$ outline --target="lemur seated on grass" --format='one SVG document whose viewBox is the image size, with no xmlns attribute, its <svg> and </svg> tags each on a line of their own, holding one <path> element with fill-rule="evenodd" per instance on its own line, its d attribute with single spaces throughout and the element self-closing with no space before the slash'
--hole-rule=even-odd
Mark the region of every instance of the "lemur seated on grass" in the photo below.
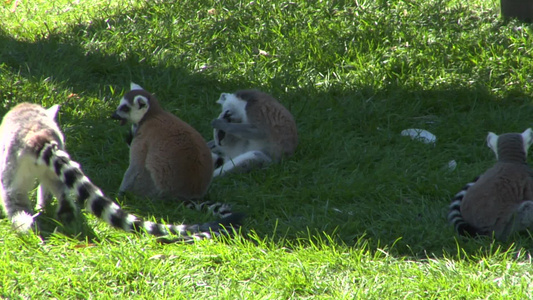
<svg viewBox="0 0 533 300">
<path fill-rule="evenodd" d="M 499 136 L 491 132 L 487 135 L 487 144 L 495 153 L 497 160 L 496 164 L 479 177 L 476 181 L 468 184 L 452 199 L 448 216 L 449 221 L 453 224 L 457 232 L 462 235 L 489 235 L 494 234 L 495 238 L 501 240 L 507 240 L 511 234 L 531 228 L 533 224 L 533 172 L 526 162 L 527 151 L 533 142 L 533 132 L 530 128 L 521 133 L 507 133 Z"/>
<path fill-rule="evenodd" d="M 213 173 L 213 177 L 221 176 L 230 172 L 244 172 L 267 163 L 280 161 L 282 157 L 294 154 L 298 143 L 297 128 L 293 116 L 286 108 L 270 95 L 256 90 L 242 90 L 234 93 L 222 93 L 217 102 L 222 105 L 222 111 L 217 119 L 211 121 L 214 128 L 214 140 L 209 142 L 213 158 L 215 169 Z"/>
<path fill-rule="evenodd" d="M 131 90 L 125 93 L 112 117 L 120 121 L 121 125 L 128 123 L 132 124 L 130 132 L 129 166 L 124 175 L 119 190 L 119 195 L 129 192 L 135 195 L 147 197 L 153 200 L 170 200 L 183 202 L 188 207 L 192 209 L 208 211 L 219 217 L 229 217 L 232 213 L 230 204 L 206 201 L 202 199 L 205 195 L 212 180 L 213 164 L 210 150 L 202 136 L 194 128 L 171 113 L 164 110 L 160 105 L 156 97 L 135 83 L 131 83 Z"/>
</svg>

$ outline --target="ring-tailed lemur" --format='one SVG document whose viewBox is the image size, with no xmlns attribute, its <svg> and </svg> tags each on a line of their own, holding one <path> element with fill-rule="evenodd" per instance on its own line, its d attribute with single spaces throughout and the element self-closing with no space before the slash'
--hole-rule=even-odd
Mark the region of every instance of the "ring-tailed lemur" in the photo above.
<svg viewBox="0 0 533 300">
<path fill-rule="evenodd" d="M 123 126 L 126 122 L 132 123 L 129 140 L 130 148 L 130 163 L 118 192 L 122 194 L 128 191 L 137 195 L 160 199 L 179 199 L 184 202 L 187 207 L 199 210 L 208 210 L 216 216 L 226 217 L 232 214 L 229 204 L 206 202 L 199 201 L 206 193 L 212 179 L 213 167 L 210 150 L 202 136 L 192 127 L 174 115 L 162 109 L 154 95 L 148 92 L 135 83 L 131 83 L 131 90 L 124 95 L 112 117 L 120 121 Z"/>
<path fill-rule="evenodd" d="M 39 183 L 36 209 L 44 209 L 52 194 L 58 199 L 58 217 L 65 222 L 73 222 L 78 202 L 91 213 L 113 226 L 129 232 L 145 232 L 157 236 L 163 236 L 174 234 L 182 236 L 177 240 L 186 241 L 211 237 L 211 232 L 218 235 L 223 226 L 238 226 L 240 220 L 238 215 L 212 223 L 188 225 L 164 225 L 142 220 L 122 210 L 120 206 L 105 196 L 99 188 L 92 183 L 79 166 L 64 149 L 64 137 L 54 119 L 59 107 L 56 105 L 46 110 L 38 104 L 22 103 L 10 110 L 4 117 L 0 127 L 0 195 L 4 212 L 19 232 L 24 232 L 32 228 L 34 221 L 34 212 L 27 193 L 35 187 L 35 178 Z"/>
<path fill-rule="evenodd" d="M 500 240 L 505 240 L 513 233 L 533 227 L 533 172 L 526 162 L 527 151 L 533 142 L 533 131 L 530 127 L 522 133 L 509 133 L 498 136 L 490 131 L 487 137 L 487 143 L 496 155 L 497 161 L 495 165 L 484 173 L 473 183 L 468 184 L 464 189 L 455 196 L 451 203 L 448 218 L 460 234 L 479 235 L 493 235 Z"/>
<path fill-rule="evenodd" d="M 271 95 L 255 90 L 242 90 L 232 94 L 223 92 L 217 102 L 222 105 L 222 111 L 218 118 L 211 122 L 214 129 L 214 140 L 207 143 L 211 149 L 215 166 L 214 177 L 222 175 L 232 171 L 247 171 L 253 168 L 273 161 L 278 162 L 284 156 L 291 156 L 295 151 L 298 143 L 297 128 L 293 117 L 289 111 Z"/>
</svg>

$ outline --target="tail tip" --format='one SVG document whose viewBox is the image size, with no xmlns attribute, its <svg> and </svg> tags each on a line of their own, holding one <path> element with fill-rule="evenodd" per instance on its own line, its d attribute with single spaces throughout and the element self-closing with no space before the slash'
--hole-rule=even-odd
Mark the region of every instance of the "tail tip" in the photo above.
<svg viewBox="0 0 533 300">
<path fill-rule="evenodd" d="M 461 236 L 470 237 L 475 237 L 479 235 L 480 234 L 476 228 L 465 222 L 461 222 L 461 223 L 456 224 L 455 229 L 457 233 Z"/>
<path fill-rule="evenodd" d="M 244 222 L 243 222 L 246 217 L 245 213 L 236 212 L 238 213 L 233 213 L 230 215 L 226 217 L 219 220 L 219 224 L 226 226 L 242 226 Z"/>
<path fill-rule="evenodd" d="M 219 220 L 215 222 L 216 224 L 215 228 L 217 228 L 216 231 L 222 235 L 232 236 L 230 235 L 232 235 L 239 230 L 239 228 L 243 225 L 246 215 L 243 213 L 232 213 L 232 214 Z"/>
</svg>

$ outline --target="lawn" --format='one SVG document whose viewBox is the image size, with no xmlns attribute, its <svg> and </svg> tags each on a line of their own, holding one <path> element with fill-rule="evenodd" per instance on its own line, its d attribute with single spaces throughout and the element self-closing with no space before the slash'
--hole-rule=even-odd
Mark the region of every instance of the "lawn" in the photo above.
<svg viewBox="0 0 533 300">
<path fill-rule="evenodd" d="M 58 120 L 66 136 L 67 149 L 95 184 L 130 211 L 145 218 L 170 222 L 207 222 L 213 218 L 176 204 L 137 197 L 117 198 L 118 187 L 128 164 L 128 149 L 123 139 L 127 130 L 109 118 L 132 80 L 157 95 L 163 107 L 194 126 L 208 141 L 212 138 L 211 120 L 220 114 L 219 94 L 253 87 L 272 94 L 294 114 L 300 135 L 297 153 L 277 164 L 246 174 L 234 174 L 214 180 L 206 199 L 228 203 L 248 215 L 241 234 L 230 240 L 202 241 L 191 245 L 158 243 L 152 236 L 121 233 L 88 214 L 76 233 L 50 233 L 42 244 L 35 234 L 17 235 L 6 218 L 0 219 L 0 296 L 11 299 L 47 298 L 228 299 L 427 299 L 524 299 L 533 297 L 531 251 L 533 240 L 528 233 L 513 236 L 506 244 L 486 238 L 472 239 L 458 238 L 446 219 L 449 201 L 461 187 L 488 168 L 496 159 L 484 142 L 487 132 L 521 132 L 532 126 L 533 62 L 533 26 L 513 20 L 501 20 L 498 0 L 358 1 L 202 1 L 2 0 L 0 6 L 0 117 L 20 101 L 61 106 Z M 438 137 L 434 146 L 401 136 L 402 129 L 424 128 Z M 458 164 L 454 170 L 447 168 L 452 159 Z"/>
</svg>

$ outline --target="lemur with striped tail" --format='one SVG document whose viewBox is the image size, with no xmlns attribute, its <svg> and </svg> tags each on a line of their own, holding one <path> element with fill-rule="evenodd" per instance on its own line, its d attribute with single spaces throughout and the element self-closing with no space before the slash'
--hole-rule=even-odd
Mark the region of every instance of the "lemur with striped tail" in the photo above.
<svg viewBox="0 0 533 300">
<path fill-rule="evenodd" d="M 182 202 L 189 208 L 202 211 L 207 211 L 218 217 L 229 217 L 232 213 L 230 204 L 202 200 L 212 180 L 213 164 L 210 150 L 205 140 L 193 127 L 175 115 L 163 109 L 154 95 L 135 83 L 131 83 L 130 91 L 124 94 L 112 118 L 120 121 L 121 126 L 127 123 L 132 123 L 128 140 L 129 148 L 129 166 L 125 173 L 118 194 L 129 192 L 137 196 L 149 197 L 153 200 L 166 200 Z"/>
<path fill-rule="evenodd" d="M 239 225 L 240 220 L 238 214 L 216 222 L 201 224 L 164 225 L 143 220 L 123 210 L 120 206 L 110 199 L 96 186 L 89 179 L 82 170 L 79 164 L 72 160 L 64 147 L 64 137 L 55 119 L 59 106 L 55 105 L 47 110 L 38 104 L 23 103 L 16 106 L 5 115 L 0 126 L 0 195 L 3 210 L 17 231 L 25 232 L 34 227 L 34 212 L 28 194 L 35 186 L 35 179 L 39 181 L 36 210 L 43 210 L 53 194 L 58 200 L 57 216 L 62 222 L 67 223 L 74 221 L 77 207 L 81 205 L 88 211 L 112 226 L 130 232 L 145 232 L 157 236 L 178 235 L 178 241 L 190 241 L 207 238 L 224 233 L 223 228 Z"/>
<path fill-rule="evenodd" d="M 497 160 L 496 164 L 479 177 L 476 181 L 467 185 L 453 198 L 448 216 L 448 220 L 452 223 L 459 234 L 472 236 L 479 235 L 493 235 L 496 239 L 506 241 L 511 234 L 531 228 L 533 224 L 533 171 L 526 162 L 527 152 L 533 141 L 533 131 L 530 127 L 522 133 L 507 133 L 499 136 L 489 131 L 487 138 L 487 144 L 495 153 Z"/>
</svg>

